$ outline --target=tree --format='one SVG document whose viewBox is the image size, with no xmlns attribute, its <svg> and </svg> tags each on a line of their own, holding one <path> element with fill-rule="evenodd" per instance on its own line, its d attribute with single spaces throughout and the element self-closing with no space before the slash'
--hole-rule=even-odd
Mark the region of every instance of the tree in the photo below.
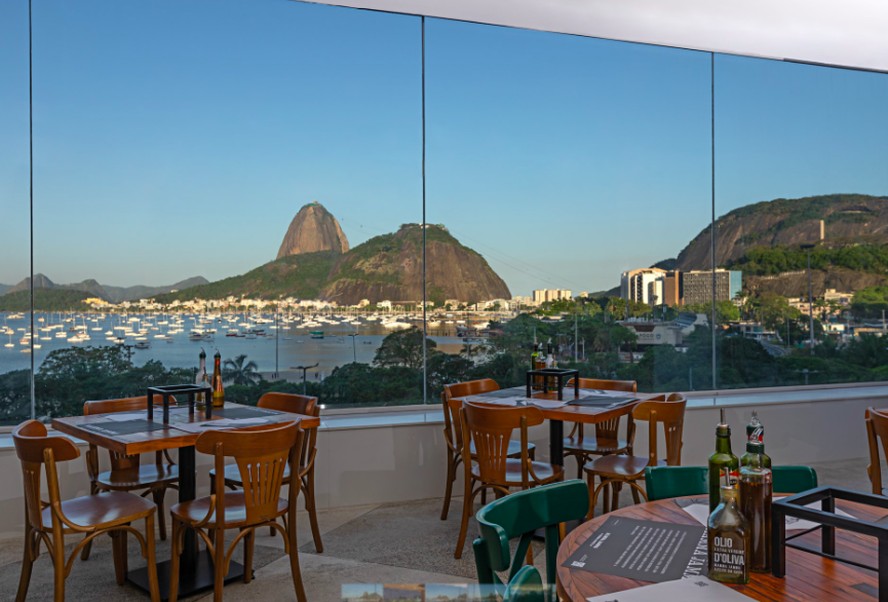
<svg viewBox="0 0 888 602">
<path fill-rule="evenodd" d="M 417 370 L 421 370 L 423 365 L 423 342 L 424 336 L 421 331 L 414 327 L 409 329 L 394 332 L 386 336 L 377 350 L 374 359 L 374 364 L 381 367 L 403 366 Z M 437 352 L 436 348 L 437 344 L 430 339 L 425 338 L 426 351 L 429 356 Z"/>
<path fill-rule="evenodd" d="M 223 381 L 236 385 L 252 385 L 257 383 L 261 380 L 261 376 L 257 371 L 258 366 L 255 361 L 246 362 L 247 354 L 241 354 L 232 359 L 226 359 L 223 364 L 222 375 Z"/>
</svg>

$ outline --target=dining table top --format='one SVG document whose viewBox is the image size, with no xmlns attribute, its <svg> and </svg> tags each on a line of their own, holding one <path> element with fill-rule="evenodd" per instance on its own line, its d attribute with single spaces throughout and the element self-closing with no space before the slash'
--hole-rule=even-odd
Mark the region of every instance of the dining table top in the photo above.
<svg viewBox="0 0 888 602">
<path fill-rule="evenodd" d="M 861 600 L 878 599 L 878 572 L 797 549 L 786 547 L 786 573 L 783 579 L 769 573 L 750 572 L 750 582 L 744 585 L 729 585 L 734 589 L 755 600 L 801 602 L 815 600 Z M 559 547 L 557 559 L 557 584 L 559 596 L 566 600 L 579 602 L 593 596 L 609 594 L 650 584 L 651 583 L 620 576 L 565 566 L 568 559 L 612 516 L 687 525 L 701 525 L 698 521 L 682 508 L 693 502 L 708 504 L 708 499 L 698 495 L 637 504 L 604 514 L 584 523 L 569 533 Z M 877 543 L 876 538 L 836 529 L 836 554 L 840 557 L 869 566 L 877 566 Z M 860 519 L 877 521 L 888 518 L 885 509 L 840 500 L 836 502 L 836 507 Z M 821 535 L 819 529 L 796 538 L 792 541 L 814 550 L 820 550 Z"/>
<path fill-rule="evenodd" d="M 295 421 L 305 428 L 312 428 L 320 426 L 320 417 L 291 413 L 226 402 L 222 408 L 214 408 L 210 419 L 205 412 L 196 408 L 190 411 L 187 405 L 170 406 L 169 424 L 164 424 L 159 406 L 155 406 L 153 421 L 147 418 L 147 408 L 122 413 L 100 414 L 54 418 L 51 425 L 56 430 L 118 453 L 133 454 L 193 446 L 202 432 L 214 428 L 239 428 Z M 122 422 L 131 422 L 132 429 L 118 429 Z M 133 432 L 115 432 L 115 430 L 130 430 Z"/>
<path fill-rule="evenodd" d="M 538 406 L 545 419 L 552 420 L 592 424 L 607 421 L 630 413 L 637 404 L 655 395 L 645 393 L 580 389 L 576 397 L 572 386 L 565 386 L 563 390 L 563 405 L 554 405 L 558 400 L 556 391 L 545 392 L 536 390 L 532 391 L 530 399 L 539 400 L 552 403 Z M 504 399 L 516 398 L 527 399 L 525 386 L 519 386 L 455 398 L 464 401 L 502 405 Z M 604 398 L 601 405 L 594 406 L 577 404 L 572 402 L 582 401 L 584 397 Z M 531 402 L 523 402 L 519 405 L 535 405 Z M 607 397 L 611 397 L 613 402 L 605 403 Z"/>
</svg>

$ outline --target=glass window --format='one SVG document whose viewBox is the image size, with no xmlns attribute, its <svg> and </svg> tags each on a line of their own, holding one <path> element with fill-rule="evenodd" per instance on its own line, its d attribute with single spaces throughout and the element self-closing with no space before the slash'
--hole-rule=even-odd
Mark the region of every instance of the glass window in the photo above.
<svg viewBox="0 0 888 602">
<path fill-rule="evenodd" d="M 882 380 L 886 377 L 884 338 L 883 310 L 888 308 L 888 291 L 884 284 L 888 260 L 884 219 L 888 172 L 888 75 L 747 58 L 715 55 L 715 86 L 716 210 L 718 217 L 717 267 L 742 274 L 742 288 L 729 317 L 723 314 L 718 345 L 719 386 L 726 388 Z"/>
<path fill-rule="evenodd" d="M 552 347 L 560 366 L 578 366 L 583 376 L 636 379 L 643 391 L 708 388 L 711 371 L 709 323 L 682 307 L 674 267 L 676 256 L 710 220 L 710 58 L 708 54 L 528 31 L 428 19 L 426 64 L 428 153 L 427 181 L 429 221 L 479 255 L 487 288 L 458 295 L 435 317 L 450 349 L 458 349 L 467 363 L 448 367 L 469 376 L 491 376 L 504 384 L 523 384 L 534 341 Z M 430 291 L 449 258 L 429 251 Z"/>
</svg>

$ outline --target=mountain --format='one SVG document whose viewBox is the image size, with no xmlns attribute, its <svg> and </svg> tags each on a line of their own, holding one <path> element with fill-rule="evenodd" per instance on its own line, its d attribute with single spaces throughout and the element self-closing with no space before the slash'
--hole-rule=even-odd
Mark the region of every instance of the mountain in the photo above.
<svg viewBox="0 0 888 602">
<path fill-rule="evenodd" d="M 721 266 L 732 260 L 738 260 L 754 247 L 795 246 L 819 241 L 820 220 L 825 220 L 826 240 L 833 244 L 853 244 L 863 242 L 888 243 L 888 198 L 855 194 L 834 194 L 792 199 L 779 199 L 751 204 L 732 211 L 716 220 L 716 264 Z M 710 228 L 706 227 L 679 254 L 675 268 L 682 270 L 707 269 L 710 261 Z"/>
<path fill-rule="evenodd" d="M 341 257 L 322 293 L 322 297 L 343 304 L 355 304 L 365 298 L 374 302 L 383 300 L 402 301 L 418 301 L 422 299 L 422 227 L 418 224 L 405 224 L 395 233 L 374 237 Z M 506 284 L 490 267 L 480 254 L 461 244 L 441 225 L 426 225 L 426 273 L 428 297 L 440 307 L 446 298 L 472 302 L 501 298 L 511 298 L 511 294 Z"/>
<path fill-rule="evenodd" d="M 290 224 L 279 249 L 277 259 L 293 255 L 320 252 L 346 253 L 350 248 L 347 239 L 338 222 L 332 214 L 318 202 L 312 202 L 302 207 L 293 219 Z"/>
<path fill-rule="evenodd" d="M 751 204 L 732 211 L 716 220 L 716 265 L 743 271 L 744 288 L 753 292 L 768 292 L 786 296 L 801 296 L 807 294 L 807 259 L 810 250 L 812 291 L 816 297 L 827 288 L 850 292 L 888 282 L 888 197 L 853 194 L 832 194 L 793 199 L 779 199 Z M 706 228 L 678 254 L 675 267 L 681 270 L 707 269 L 710 261 L 710 229 Z M 820 241 L 821 219 L 824 223 L 825 237 Z M 811 249 L 803 249 L 802 245 L 817 244 Z"/>
<path fill-rule="evenodd" d="M 193 277 L 171 285 L 157 286 L 150 286 L 138 285 L 130 287 L 118 287 L 107 285 L 103 285 L 93 279 L 88 279 L 78 283 L 64 284 L 57 284 L 43 274 L 35 274 L 34 279 L 34 289 L 42 291 L 56 290 L 74 291 L 85 294 L 72 296 L 56 296 L 60 302 L 66 299 L 96 297 L 115 303 L 146 298 L 176 290 L 181 290 L 190 287 L 208 283 L 204 277 Z M 4 292 L 0 292 L 0 295 L 26 292 L 30 290 L 30 278 L 26 278 Z M 41 297 L 47 299 L 52 297 Z"/>
<path fill-rule="evenodd" d="M 0 284 L 0 295 L 2 295 L 9 291 L 12 287 L 12 285 Z"/>
<path fill-rule="evenodd" d="M 385 300 L 414 303 L 422 300 L 422 227 L 417 224 L 402 225 L 396 233 L 377 236 L 344 253 L 329 251 L 286 256 L 254 269 L 247 273 L 176 293 L 157 297 L 160 302 L 197 298 L 258 297 L 270 299 L 289 297 L 335 301 L 341 305 L 353 305 L 366 298 L 373 303 Z M 447 299 L 474 301 L 511 297 L 508 287 L 479 254 L 461 244 L 442 226 L 429 225 L 426 229 L 427 276 L 429 299 L 439 306 Z"/>
</svg>

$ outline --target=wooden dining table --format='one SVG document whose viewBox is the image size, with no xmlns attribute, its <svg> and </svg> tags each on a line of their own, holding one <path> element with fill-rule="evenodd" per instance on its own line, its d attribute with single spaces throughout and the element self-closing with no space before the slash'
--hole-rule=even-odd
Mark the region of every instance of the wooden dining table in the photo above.
<svg viewBox="0 0 888 602">
<path fill-rule="evenodd" d="M 318 417 L 289 413 L 226 402 L 223 407 L 212 410 L 212 417 L 208 419 L 204 411 L 186 406 L 170 407 L 169 424 L 163 424 L 161 412 L 155 410 L 153 419 L 149 420 L 147 411 L 104 414 L 55 418 L 52 422 L 53 429 L 118 453 L 130 455 L 178 448 L 179 480 L 179 502 L 193 500 L 196 496 L 196 461 L 194 444 L 201 433 L 214 428 L 239 428 L 296 421 L 304 428 L 316 428 L 321 424 Z M 209 553 L 199 553 L 194 531 L 187 530 L 180 565 L 179 595 L 184 596 L 213 586 L 213 563 Z M 164 600 L 169 589 L 169 561 L 157 563 L 161 594 Z M 148 592 L 147 568 L 130 571 L 127 579 Z M 243 576 L 243 566 L 233 561 L 225 582 Z"/>
<path fill-rule="evenodd" d="M 777 602 L 809 602 L 813 600 L 878 600 L 878 576 L 876 571 L 793 548 L 786 547 L 786 576 L 780 579 L 769 573 L 750 573 L 749 584 L 729 586 L 755 600 Z M 559 547 L 557 558 L 557 592 L 562 599 L 577 602 L 585 601 L 589 597 L 613 593 L 646 585 L 651 583 L 620 576 L 586 570 L 565 565 L 569 558 L 612 516 L 685 525 L 701 524 L 681 507 L 693 501 L 708 505 L 708 497 L 690 496 L 686 498 L 667 499 L 630 506 L 592 519 L 570 532 Z M 868 566 L 877 566 L 877 545 L 876 538 L 836 529 L 836 552 L 838 556 Z M 885 510 L 857 503 L 838 501 L 835 506 L 860 519 L 876 521 L 888 518 Z M 792 540 L 812 550 L 818 550 L 821 542 L 820 530 L 816 530 Z"/>
<path fill-rule="evenodd" d="M 653 395 L 613 391 L 607 391 L 606 394 L 614 395 L 615 402 L 611 405 L 592 406 L 571 404 L 571 402 L 593 393 L 581 388 L 576 395 L 573 387 L 569 386 L 563 389 L 564 398 L 568 403 L 559 407 L 540 407 L 541 414 L 548 421 L 549 429 L 550 462 L 563 467 L 563 457 L 564 421 L 593 424 L 630 414 L 635 405 Z M 505 396 L 526 397 L 526 387 L 521 386 L 501 389 L 487 393 L 475 394 L 456 399 L 484 403 L 495 403 Z M 552 401 L 557 401 L 557 392 L 531 391 L 531 398 Z"/>
</svg>

